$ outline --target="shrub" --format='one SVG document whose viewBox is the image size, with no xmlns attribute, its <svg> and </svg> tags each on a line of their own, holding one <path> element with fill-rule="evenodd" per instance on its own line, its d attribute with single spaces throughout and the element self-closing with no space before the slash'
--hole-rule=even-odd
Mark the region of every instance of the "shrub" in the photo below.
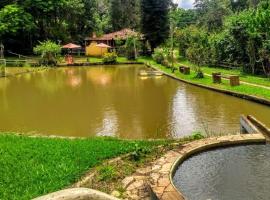
<svg viewBox="0 0 270 200">
<path fill-rule="evenodd" d="M 196 132 L 192 134 L 191 138 L 194 140 L 204 139 L 205 138 L 203 134 L 199 132 Z"/>
<path fill-rule="evenodd" d="M 105 53 L 103 57 L 103 62 L 106 64 L 115 64 L 117 61 L 117 54 L 114 52 L 110 53 Z"/>
<path fill-rule="evenodd" d="M 113 180 L 117 173 L 117 169 L 115 167 L 111 165 L 106 165 L 108 166 L 103 166 L 98 169 L 98 170 L 99 178 L 98 176 L 99 181 Z"/>
<path fill-rule="evenodd" d="M 131 153 L 130 158 L 131 160 L 135 161 L 139 161 L 143 158 L 149 153 L 150 153 L 152 149 L 148 147 L 141 147 L 137 144 L 135 142 L 135 148 L 134 152 Z"/>
<path fill-rule="evenodd" d="M 41 64 L 44 65 L 48 66 L 49 65 L 56 66 L 57 62 L 57 58 L 56 60 L 57 55 L 61 52 L 61 46 L 49 40 L 48 41 L 42 42 L 34 48 L 34 53 L 41 55 Z"/>
<path fill-rule="evenodd" d="M 168 68 L 170 68 L 170 65 L 168 60 L 166 59 L 164 59 L 161 63 L 162 65 Z"/>
<path fill-rule="evenodd" d="M 156 50 L 155 48 L 154 54 L 152 56 L 155 61 L 159 64 L 163 64 L 161 63 L 165 60 L 165 56 L 163 50 L 164 49 L 158 48 Z"/>
</svg>

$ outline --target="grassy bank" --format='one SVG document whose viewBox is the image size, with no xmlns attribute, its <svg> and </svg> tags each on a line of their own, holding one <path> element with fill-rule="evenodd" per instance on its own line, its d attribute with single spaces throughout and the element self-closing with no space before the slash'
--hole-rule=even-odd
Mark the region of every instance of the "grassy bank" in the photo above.
<svg viewBox="0 0 270 200">
<path fill-rule="evenodd" d="M 103 59 L 100 57 L 90 57 L 82 56 L 80 57 L 75 57 L 74 60 L 75 63 L 83 63 L 87 62 L 92 63 L 103 63 Z M 123 57 L 118 57 L 117 60 L 118 63 L 122 63 L 129 62 L 129 60 L 127 58 Z M 64 59 L 63 58 L 63 63 L 65 63 Z"/>
<path fill-rule="evenodd" d="M 267 89 L 254 86 L 241 84 L 240 86 L 232 87 L 230 85 L 228 81 L 229 80 L 225 80 L 220 84 L 214 84 L 212 80 L 212 77 L 206 76 L 202 79 L 199 79 L 195 78 L 195 72 L 192 70 L 190 75 L 185 75 L 181 74 L 178 70 L 173 73 L 172 74 L 171 69 L 165 67 L 165 66 L 158 64 L 150 58 L 140 58 L 139 60 L 142 62 L 148 63 L 155 68 L 165 72 L 169 74 L 171 74 L 181 79 L 183 79 L 189 81 L 193 83 L 201 84 L 207 86 L 215 87 L 216 88 L 230 91 L 244 94 L 249 95 L 255 96 L 269 100 L 270 100 L 270 91 Z"/>
<path fill-rule="evenodd" d="M 165 144 L 170 141 L 126 141 L 109 138 L 76 139 L 72 140 L 66 139 L 33 138 L 22 136 L 17 136 L 6 134 L 0 134 L 0 141 L 0 199 L 5 200 L 9 199 L 16 200 L 16 199 L 25 200 L 65 188 L 75 182 L 87 171 L 91 168 L 100 164 L 105 160 L 111 158 L 130 152 L 143 147 L 151 150 L 158 145 Z"/>
<path fill-rule="evenodd" d="M 243 73 L 240 69 L 226 69 L 218 67 L 215 67 L 203 66 L 202 69 L 204 73 L 211 74 L 215 72 L 221 72 L 222 74 L 229 75 L 239 75 L 242 82 L 243 81 L 249 83 L 261 85 L 270 87 L 270 79 L 268 78 L 263 77 L 259 76 L 251 75 Z M 188 61 L 180 61 L 179 64 L 182 64 L 186 66 L 195 67 L 193 66 L 195 65 Z"/>
</svg>

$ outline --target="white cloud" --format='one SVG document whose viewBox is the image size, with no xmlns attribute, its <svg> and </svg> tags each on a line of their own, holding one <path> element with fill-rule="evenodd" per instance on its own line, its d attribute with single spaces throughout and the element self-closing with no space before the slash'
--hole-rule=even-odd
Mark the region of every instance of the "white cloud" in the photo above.
<svg viewBox="0 0 270 200">
<path fill-rule="evenodd" d="M 190 9 L 193 8 L 193 4 L 195 0 L 174 0 L 174 2 L 179 4 L 179 7 L 186 9 Z"/>
</svg>

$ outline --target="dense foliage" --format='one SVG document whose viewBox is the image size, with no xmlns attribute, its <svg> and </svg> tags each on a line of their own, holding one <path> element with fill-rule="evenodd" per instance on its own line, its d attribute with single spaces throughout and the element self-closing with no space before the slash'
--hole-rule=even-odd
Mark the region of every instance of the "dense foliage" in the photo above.
<svg viewBox="0 0 270 200">
<path fill-rule="evenodd" d="M 253 1 L 247 1 L 243 0 L 239 1 L 219 0 L 197 0 L 195 3 L 195 11 L 200 17 L 196 19 L 194 18 L 192 25 L 179 28 L 177 32 L 177 42 L 179 47 L 179 51 L 181 56 L 198 65 L 206 64 L 216 66 L 241 67 L 244 72 L 255 74 L 263 74 L 270 76 L 270 5 L 269 0 Z M 177 13 L 172 14 L 177 15 Z"/>
<path fill-rule="evenodd" d="M 38 0 L 2 0 L 0 3 L 0 44 L 2 40 L 8 52 L 10 50 L 17 53 L 28 54 L 32 54 L 32 49 L 41 41 L 50 40 L 61 44 L 70 42 L 84 44 L 84 38 L 90 36 L 94 33 L 100 35 L 125 28 L 129 28 L 138 31 L 143 30 L 146 34 L 146 38 L 149 39 L 152 46 L 156 46 L 163 42 L 168 35 L 168 13 L 171 0 L 160 0 L 156 1 L 150 0 L 50 0 L 46 1 Z"/>
<path fill-rule="evenodd" d="M 122 4 L 116 11 L 116 7 L 110 5 L 114 5 L 115 0 L 48 0 L 50 1 L 32 0 L 16 1 L 16 3 L 12 0 L 0 1 L 0 36 L 8 48 L 15 51 L 23 51 L 25 54 L 25 48 L 30 50 L 40 41 L 49 40 L 62 42 L 75 41 L 83 43 L 84 37 L 88 36 L 93 32 L 100 34 L 114 30 L 118 30 L 123 27 L 138 28 L 139 24 L 139 18 L 138 13 L 130 16 L 130 10 L 138 10 L 139 8 L 138 1 L 135 5 L 132 0 L 131 4 Z M 115 16 L 115 12 L 118 14 L 119 9 L 122 9 L 121 17 Z"/>
<path fill-rule="evenodd" d="M 115 31 L 117 31 L 121 29 L 129 27 L 129 28 L 134 29 L 138 29 L 140 24 L 140 9 L 139 3 L 140 5 L 140 0 L 111 0 L 110 5 L 110 17 L 114 32 Z"/>
</svg>

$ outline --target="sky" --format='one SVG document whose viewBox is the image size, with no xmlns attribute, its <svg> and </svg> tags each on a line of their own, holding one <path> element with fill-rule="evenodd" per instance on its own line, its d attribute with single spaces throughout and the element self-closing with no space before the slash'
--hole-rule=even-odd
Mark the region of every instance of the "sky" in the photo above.
<svg viewBox="0 0 270 200">
<path fill-rule="evenodd" d="M 179 7 L 186 9 L 194 8 L 193 7 L 194 0 L 174 0 L 174 2 L 179 4 Z"/>
</svg>

